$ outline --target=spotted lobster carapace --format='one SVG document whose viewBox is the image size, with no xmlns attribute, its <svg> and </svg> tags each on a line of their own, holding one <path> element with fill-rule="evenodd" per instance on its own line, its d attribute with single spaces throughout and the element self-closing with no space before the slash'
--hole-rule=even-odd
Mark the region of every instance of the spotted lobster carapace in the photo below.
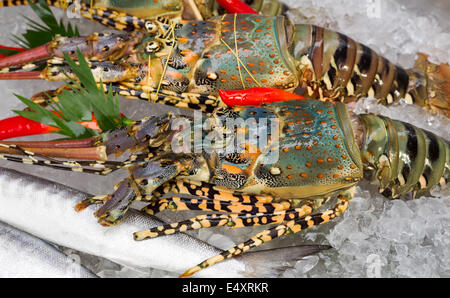
<svg viewBox="0 0 450 298">
<path fill-rule="evenodd" d="M 167 114 L 144 118 L 124 128 L 105 132 L 88 140 L 70 141 L 63 150 L 94 151 L 104 160 L 60 160 L 49 158 L 53 151 L 46 151 L 47 142 L 1 143 L 1 159 L 75 171 L 105 175 L 117 169 L 126 169 L 130 176 L 117 184 L 112 194 L 95 196 L 80 202 L 76 207 L 79 211 L 91 204 L 103 204 L 95 214 L 102 225 L 113 225 L 118 223 L 133 201 L 150 202 L 142 211 L 153 214 L 163 210 L 194 210 L 214 212 L 182 221 L 134 233 L 136 241 L 189 230 L 218 226 L 239 227 L 276 224 L 246 241 L 188 270 L 185 277 L 222 260 L 235 256 L 280 236 L 296 233 L 309 227 L 325 223 L 341 215 L 347 208 L 357 184 L 363 177 L 379 182 L 381 193 L 388 197 L 395 198 L 410 192 L 416 197 L 426 194 L 436 185 L 445 186 L 450 176 L 450 147 L 447 141 L 431 133 L 406 123 L 371 114 L 357 115 L 347 111 L 345 103 L 329 103 L 312 99 L 295 99 L 253 106 L 228 108 L 218 108 L 210 115 L 184 117 Z M 107 161 L 107 155 L 119 155 L 130 149 L 133 153 L 123 161 Z M 326 206 L 335 199 L 335 205 Z"/>
</svg>

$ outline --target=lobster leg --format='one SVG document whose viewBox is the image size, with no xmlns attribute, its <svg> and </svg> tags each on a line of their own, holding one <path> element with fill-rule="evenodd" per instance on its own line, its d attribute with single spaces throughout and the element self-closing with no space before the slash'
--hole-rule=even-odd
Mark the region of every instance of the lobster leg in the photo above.
<svg viewBox="0 0 450 298">
<path fill-rule="evenodd" d="M 199 110 L 206 112 L 212 112 L 217 107 L 224 105 L 220 98 L 212 95 L 192 93 L 179 93 L 151 87 L 134 83 L 112 84 L 112 91 L 129 98 L 133 98 L 182 108 L 189 108 Z"/>
<path fill-rule="evenodd" d="M 58 102 L 58 100 L 57 95 L 61 94 L 64 90 L 70 90 L 70 88 L 66 84 L 56 89 L 45 90 L 41 92 L 34 94 L 30 99 L 32 102 L 42 106 L 45 107 L 52 104 L 53 103 Z"/>
<path fill-rule="evenodd" d="M 133 201 L 142 199 L 144 195 L 153 193 L 152 191 L 167 181 L 174 178 L 185 171 L 189 170 L 193 167 L 192 158 L 179 158 L 175 160 L 165 158 L 148 162 L 141 166 L 136 166 L 129 169 L 131 176 L 121 182 L 116 186 L 113 194 L 104 196 L 95 196 L 82 201 L 75 206 L 76 210 L 81 210 L 94 203 L 104 202 L 103 206 L 95 212 L 95 216 L 99 218 L 99 223 L 106 226 L 114 225 L 118 223 L 130 206 Z"/>
<path fill-rule="evenodd" d="M 249 226 L 254 226 L 279 223 L 289 220 L 294 220 L 306 216 L 312 212 L 312 207 L 306 202 L 302 207 L 271 213 L 264 213 L 250 214 L 246 213 L 222 214 L 211 214 L 201 215 L 184 221 L 160 226 L 147 230 L 136 232 L 134 234 L 134 240 L 142 240 L 155 237 L 172 234 L 185 231 L 209 227 L 223 226 L 227 226 L 231 228 L 239 228 Z"/>
<path fill-rule="evenodd" d="M 136 31 L 145 31 L 147 26 L 146 25 L 148 21 L 144 19 L 128 14 L 119 12 L 111 9 L 100 7 L 95 7 L 91 8 L 89 3 L 80 3 L 80 14 L 81 16 L 98 22 L 108 27 L 118 30 L 129 31 L 127 32 Z"/>
<path fill-rule="evenodd" d="M 245 213 L 254 214 L 262 212 L 274 212 L 288 209 L 290 207 L 290 203 L 286 202 L 278 203 L 269 203 L 265 204 L 257 203 L 250 204 L 237 202 L 230 202 L 219 200 L 213 200 L 206 198 L 188 198 L 173 197 L 169 198 L 164 198 L 151 203 L 150 205 L 143 208 L 143 211 L 149 214 L 153 214 L 168 209 L 174 211 L 194 210 L 215 211 L 237 213 Z"/>
<path fill-rule="evenodd" d="M 297 219 L 287 221 L 286 223 L 279 225 L 267 230 L 262 231 L 247 241 L 238 245 L 195 266 L 189 269 L 179 277 L 188 277 L 201 270 L 228 258 L 242 254 L 252 248 L 279 237 L 285 235 L 297 233 L 304 229 L 317 225 L 325 223 L 336 217 L 340 216 L 346 210 L 350 200 L 353 198 L 355 187 L 352 188 L 338 195 L 338 201 L 334 208 L 326 210 L 322 212 Z"/>
<path fill-rule="evenodd" d="M 196 184 L 183 181 L 171 181 L 164 185 L 163 184 L 164 190 L 163 188 L 164 194 L 169 192 L 179 194 L 184 194 L 191 195 L 199 197 L 212 199 L 224 201 L 228 202 L 245 203 L 253 204 L 256 203 L 265 204 L 273 202 L 273 197 L 268 195 L 246 195 L 239 193 L 235 193 L 222 190 L 216 188 L 215 185 L 209 183 L 203 182 Z"/>
<path fill-rule="evenodd" d="M 110 88 L 113 93 L 121 95 L 131 99 L 136 99 L 158 103 L 181 108 L 189 108 L 203 111 L 204 112 L 211 112 L 217 107 L 223 104 L 220 98 L 206 94 L 184 93 L 179 93 L 150 87 L 133 83 L 113 83 L 110 85 L 103 84 L 103 89 L 106 93 Z M 109 64 L 112 66 L 110 74 L 106 74 L 99 71 L 97 75 L 93 72 L 96 80 L 101 80 L 106 83 L 111 81 L 115 82 L 124 77 L 133 77 L 132 73 L 138 72 L 138 69 L 134 72 L 130 69 L 119 71 L 115 65 Z M 56 95 L 60 94 L 63 90 L 71 90 L 65 85 L 55 90 L 49 90 L 37 93 L 31 98 L 34 103 L 46 106 L 52 103 L 52 101 L 58 101 Z M 54 78 L 62 79 L 64 72 L 68 72 L 69 69 L 58 68 L 53 71 L 48 70 L 48 76 Z M 102 65 L 110 63 L 103 62 Z M 41 76 L 40 72 L 37 76 Z M 16 74 L 23 74 L 21 72 Z"/>
<path fill-rule="evenodd" d="M 91 19 L 111 28 L 114 29 L 126 31 L 141 31 L 146 29 L 146 20 L 126 13 L 115 11 L 116 10 L 100 7 L 91 7 L 89 3 L 78 1 L 74 2 L 66 0 L 46 0 L 47 5 L 57 7 L 66 10 L 70 10 L 67 12 L 72 14 L 79 13 L 79 16 L 86 18 Z M 6 0 L 2 0 L 0 3 L 0 7 L 7 7 L 24 5 L 28 5 L 30 1 L 24 0 L 16 0 L 12 1 Z M 32 1 L 35 3 L 39 1 Z"/>
<path fill-rule="evenodd" d="M 107 83 L 124 81 L 136 78 L 143 72 L 139 67 L 132 66 L 127 63 L 119 63 L 107 61 L 99 61 L 87 60 L 94 78 L 96 82 L 102 82 Z M 52 59 L 48 64 L 48 66 L 42 71 L 41 76 L 47 80 L 52 81 L 62 81 L 67 79 L 66 74 L 74 79 L 76 78 L 68 65 L 65 64 L 63 59 Z"/>
</svg>

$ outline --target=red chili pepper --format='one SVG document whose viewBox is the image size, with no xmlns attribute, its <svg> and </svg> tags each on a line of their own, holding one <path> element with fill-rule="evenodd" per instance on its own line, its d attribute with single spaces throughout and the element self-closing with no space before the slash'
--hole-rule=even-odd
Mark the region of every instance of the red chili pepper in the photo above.
<svg viewBox="0 0 450 298">
<path fill-rule="evenodd" d="M 17 137 L 32 135 L 49 133 L 60 129 L 54 127 L 31 120 L 22 116 L 16 116 L 1 120 L 0 121 L 0 140 Z M 86 127 L 90 128 L 94 130 L 100 130 L 97 123 L 94 115 L 92 115 L 92 121 L 82 121 L 78 123 Z M 57 115 L 58 115 L 55 111 L 51 111 Z"/>
<path fill-rule="evenodd" d="M 258 12 L 254 10 L 248 5 L 240 0 L 217 0 L 218 3 L 225 9 L 227 13 L 231 14 L 235 13 L 239 14 L 241 13 L 258 14 Z"/>
<path fill-rule="evenodd" d="M 23 48 L 9 47 L 0 45 L 0 49 L 10 50 L 24 52 L 22 51 L 26 51 L 27 50 Z M 6 57 L 6 55 L 0 54 L 0 58 Z"/>
<path fill-rule="evenodd" d="M 224 103 L 230 107 L 237 106 L 247 106 L 251 105 L 256 106 L 260 105 L 262 103 L 266 103 L 296 99 L 303 99 L 304 97 L 280 89 L 274 88 L 254 87 L 249 89 L 241 90 L 233 90 L 225 91 L 220 89 L 219 92 L 221 99 Z"/>
</svg>

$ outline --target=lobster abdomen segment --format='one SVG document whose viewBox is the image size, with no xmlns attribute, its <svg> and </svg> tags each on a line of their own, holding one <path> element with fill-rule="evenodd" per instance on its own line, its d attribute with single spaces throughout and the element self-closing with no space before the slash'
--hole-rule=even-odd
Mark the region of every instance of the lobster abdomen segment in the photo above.
<svg viewBox="0 0 450 298">
<path fill-rule="evenodd" d="M 432 133 L 409 124 L 384 117 L 370 114 L 364 114 L 358 116 L 362 123 L 365 131 L 361 148 L 361 155 L 368 179 L 380 181 L 380 191 L 387 196 L 397 197 L 401 195 L 412 191 L 414 197 L 425 194 L 435 185 L 445 186 L 450 176 L 450 146 L 448 142 Z"/>
<path fill-rule="evenodd" d="M 346 101 L 356 100 L 361 97 L 368 96 L 377 98 L 380 103 L 387 105 L 397 102 L 403 97 L 410 104 L 416 104 L 423 107 L 433 109 L 447 114 L 450 109 L 450 90 L 448 82 L 450 78 L 448 65 L 436 65 L 424 60 L 420 53 L 418 61 L 413 69 L 405 69 L 394 64 L 368 47 L 340 33 L 316 26 L 305 24 L 294 25 L 293 41 L 290 48 L 291 53 L 298 62 L 298 70 L 303 87 L 307 88 L 309 96 L 317 96 L 329 98 L 339 98 Z"/>
<path fill-rule="evenodd" d="M 408 75 L 405 70 L 394 65 L 371 49 L 340 33 L 312 25 L 299 24 L 295 26 L 294 45 L 303 42 L 303 47 L 292 48 L 295 59 L 303 62 L 303 66 L 309 61 L 312 76 L 302 78 L 303 82 L 309 87 L 311 95 L 315 90 L 311 83 L 315 81 L 321 87 L 324 96 L 328 97 L 345 96 L 357 98 L 366 95 L 373 96 L 380 99 L 385 98 L 389 104 L 405 95 L 408 87 Z"/>
</svg>

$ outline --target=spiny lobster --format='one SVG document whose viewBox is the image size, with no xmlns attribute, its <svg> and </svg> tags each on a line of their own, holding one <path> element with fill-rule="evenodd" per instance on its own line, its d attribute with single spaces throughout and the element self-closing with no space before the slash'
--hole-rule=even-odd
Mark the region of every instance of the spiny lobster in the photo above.
<svg viewBox="0 0 450 298">
<path fill-rule="evenodd" d="M 189 276 L 202 269 L 228 258 L 235 256 L 280 236 L 296 233 L 307 228 L 327 222 L 341 215 L 347 208 L 357 184 L 364 177 L 379 182 L 380 190 L 385 196 L 395 198 L 412 191 L 414 197 L 426 194 L 435 185 L 445 186 L 450 176 L 450 143 L 434 134 L 406 123 L 371 114 L 357 115 L 348 111 L 344 103 L 329 103 L 312 99 L 293 99 L 254 106 L 227 108 L 217 108 L 212 114 L 185 118 L 169 114 L 147 117 L 124 128 L 103 132 L 99 137 L 66 143 L 64 150 L 73 149 L 101 152 L 104 161 L 57 160 L 39 154 L 30 151 L 30 147 L 46 146 L 48 142 L 1 143 L 4 153 L 0 158 L 11 161 L 75 171 L 105 175 L 117 169 L 126 169 L 130 176 L 117 184 L 112 195 L 95 196 L 79 203 L 75 209 L 80 210 L 91 204 L 103 204 L 94 214 L 104 226 L 117 224 L 134 200 L 150 202 L 142 211 L 152 214 L 168 209 L 173 211 L 190 210 L 212 211 L 212 213 L 134 233 L 135 240 L 141 240 L 190 230 L 218 226 L 239 227 L 273 224 L 277 225 L 255 235 L 250 239 L 186 271 L 182 276 Z M 109 154 L 119 155 L 128 150 L 134 152 L 123 162 L 105 161 Z M 313 213 L 336 197 L 337 201 L 333 208 Z M 26 155 L 26 157 L 18 157 L 10 153 Z"/>
<path fill-rule="evenodd" d="M 88 59 L 98 82 L 111 83 L 114 91 L 125 96 L 182 107 L 199 108 L 209 112 L 224 104 L 217 96 L 219 89 L 228 90 L 244 89 L 258 86 L 279 88 L 289 91 L 307 92 L 308 97 L 349 102 L 367 96 L 376 97 L 380 103 L 388 105 L 405 98 L 406 102 L 449 115 L 450 67 L 446 64 L 436 65 L 427 61 L 426 56 L 420 55 L 414 68 L 407 70 L 392 63 L 365 46 L 342 34 L 313 25 L 301 24 L 292 25 L 286 17 L 254 14 L 241 14 L 214 16 L 204 21 L 180 21 L 163 17 L 160 11 L 156 10 L 146 18 L 125 14 L 133 12 L 133 6 L 123 12 L 113 12 L 121 5 L 111 6 L 109 1 L 93 1 L 100 6 L 92 8 L 86 2 L 82 3 L 84 15 L 116 28 L 135 31 L 130 33 L 95 33 L 85 38 L 57 37 L 54 41 L 37 48 L 0 60 L 0 79 L 35 79 L 58 80 L 66 79 L 64 72 L 70 72 L 62 58 L 63 51 L 75 59 L 76 48 L 80 49 Z M 34 100 L 45 103 L 49 98 L 39 93 Z M 23 1 L 4 1 L 3 6 L 23 4 Z M 48 66 L 43 71 L 26 71 L 43 64 Z M 61 6 L 65 1 L 47 0 L 50 4 Z M 153 6 L 145 2 L 148 7 L 139 11 L 148 14 Z M 271 13 L 280 13 L 277 8 Z"/>
</svg>

